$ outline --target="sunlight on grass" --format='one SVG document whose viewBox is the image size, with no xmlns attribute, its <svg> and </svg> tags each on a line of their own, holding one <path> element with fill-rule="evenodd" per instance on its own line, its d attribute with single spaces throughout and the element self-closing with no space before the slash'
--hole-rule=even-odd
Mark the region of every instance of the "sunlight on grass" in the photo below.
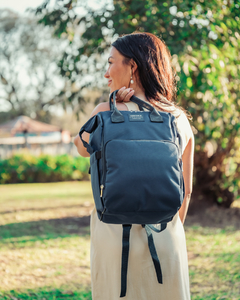
<svg viewBox="0 0 240 300">
<path fill-rule="evenodd" d="M 60 183 L 28 184 L 0 185 L 0 193 L 1 197 L 0 204 L 0 225 L 14 223 L 20 223 L 30 221 L 36 221 L 40 219 L 48 220 L 49 219 L 70 217 L 74 216 L 78 217 L 89 214 L 93 207 L 93 201 L 90 189 L 90 182 L 58 182 Z"/>
<path fill-rule="evenodd" d="M 46 299 L 92 299 L 89 293 L 90 285 L 90 255 L 89 216 L 93 206 L 93 201 L 89 182 L 59 182 L 61 183 L 4 185 L 0 186 L 1 199 L 0 204 L 1 225 L 0 234 L 0 252 L 1 262 L 0 267 L 1 289 L 0 299 L 15 299 L 11 297 L 23 299 L 41 299 L 37 296 L 46 294 Z"/>
<path fill-rule="evenodd" d="M 235 200 L 232 204 L 231 207 L 235 207 L 240 208 L 240 199 L 237 199 L 239 200 Z"/>
<path fill-rule="evenodd" d="M 90 283 L 90 230 L 89 226 L 90 220 L 89 216 L 93 206 L 90 182 L 62 182 L 58 183 L 0 185 L 0 269 L 0 300 L 21 299 L 52 299 L 91 300 Z M 228 226 L 224 229 L 188 225 L 185 227 L 189 259 L 189 269 L 191 285 L 192 300 L 240 300 L 240 233 L 233 227 Z"/>
<path fill-rule="evenodd" d="M 92 201 L 92 195 L 90 189 L 90 182 L 58 182 L 56 183 L 46 183 L 26 184 L 22 184 L 0 185 L 0 211 L 19 209 L 33 208 L 35 209 L 37 208 L 54 207 L 62 205 L 66 205 L 80 204 L 87 201 Z"/>
<path fill-rule="evenodd" d="M 22 292 L 18 292 L 13 290 L 8 292 L 0 293 L 0 300 L 10 300 L 10 299 L 14 300 L 19 299 L 34 300 L 61 300 L 59 299 L 68 300 L 91 300 L 91 291 L 89 290 L 83 290 L 75 291 L 60 289 L 36 289 L 32 290 L 26 290 Z"/>
<path fill-rule="evenodd" d="M 189 267 L 191 283 L 191 290 L 193 299 L 240 299 L 240 235 L 239 231 L 234 230 L 230 228 L 226 230 L 208 228 L 196 227 L 186 227 L 186 234 L 189 258 Z"/>
<path fill-rule="evenodd" d="M 71 290 L 75 290 L 83 286 L 90 286 L 89 254 L 90 244 L 89 235 L 86 236 L 74 236 L 49 240 L 32 242 L 25 242 L 23 247 L 13 247 L 18 242 L 16 241 L 9 247 L 0 250 L 1 261 L 0 270 L 0 277 L 2 278 L 1 289 L 6 291 L 11 290 L 33 289 L 47 286 L 55 288 L 63 288 Z"/>
</svg>

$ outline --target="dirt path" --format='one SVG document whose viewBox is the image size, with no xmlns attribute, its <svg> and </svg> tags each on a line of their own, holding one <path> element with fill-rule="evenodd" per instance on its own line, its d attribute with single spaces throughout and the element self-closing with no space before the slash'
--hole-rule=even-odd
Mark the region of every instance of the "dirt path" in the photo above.
<svg viewBox="0 0 240 300">
<path fill-rule="evenodd" d="M 188 214 L 186 219 L 185 226 L 193 226 L 193 225 L 205 227 L 228 228 L 240 229 L 240 207 L 233 207 L 228 209 L 219 207 L 216 205 L 214 205 L 206 208 L 202 207 L 198 209 L 190 210 Z M 82 208 L 81 213 L 81 218 L 77 221 L 79 226 L 85 227 L 90 225 L 90 216 L 91 212 L 95 205 L 90 206 L 85 208 Z"/>
<path fill-rule="evenodd" d="M 200 206 L 198 210 L 195 206 L 194 210 L 190 209 L 186 219 L 186 226 L 199 225 L 205 227 L 229 228 L 231 227 L 235 229 L 240 229 L 240 208 L 238 207 L 233 207 L 226 209 L 227 208 L 222 208 L 216 205 L 213 205 L 209 207 L 202 207 Z"/>
</svg>

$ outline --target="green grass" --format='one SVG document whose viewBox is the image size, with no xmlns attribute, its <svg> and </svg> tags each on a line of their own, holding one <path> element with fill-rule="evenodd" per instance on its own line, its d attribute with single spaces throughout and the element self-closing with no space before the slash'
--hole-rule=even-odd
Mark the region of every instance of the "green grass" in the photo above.
<svg viewBox="0 0 240 300">
<path fill-rule="evenodd" d="M 15 300 L 19 299 L 34 300 L 54 300 L 58 299 L 69 300 L 90 300 L 91 298 L 91 292 L 89 291 L 72 291 L 56 289 L 50 290 L 49 291 L 43 290 L 39 290 L 22 292 L 22 293 L 17 292 L 13 291 L 7 293 L 1 294 L 0 292 L 0 298 L 1 300 L 6 299 L 6 300 L 11 299 Z"/>
<path fill-rule="evenodd" d="M 90 182 L 60 182 L 62 183 L 1 185 L 0 186 L 0 299 L 37 299 L 42 300 L 52 299 L 91 300 L 90 283 L 90 248 L 89 215 L 93 207 L 93 203 L 90 186 Z M 224 228 L 206 227 L 190 224 L 185 226 L 189 259 L 189 269 L 191 285 L 192 300 L 240 300 L 240 233 L 233 226 Z"/>
<path fill-rule="evenodd" d="M 193 226 L 186 228 L 187 245 L 189 257 L 189 267 L 191 286 L 192 299 L 197 300 L 213 300 L 217 299 L 240 300 L 240 235 L 238 231 L 231 228 L 224 230 L 223 229 L 198 227 Z"/>
<path fill-rule="evenodd" d="M 0 299 L 91 299 L 90 286 L 89 252 L 90 248 L 89 223 L 89 215 L 93 207 L 92 197 L 89 182 L 60 182 L 62 183 L 5 185 L 0 185 L 0 225 Z"/>
</svg>

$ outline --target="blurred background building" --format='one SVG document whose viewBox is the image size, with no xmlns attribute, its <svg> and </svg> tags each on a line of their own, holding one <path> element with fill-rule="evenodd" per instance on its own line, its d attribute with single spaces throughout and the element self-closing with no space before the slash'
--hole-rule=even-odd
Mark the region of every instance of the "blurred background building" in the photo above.
<svg viewBox="0 0 240 300">
<path fill-rule="evenodd" d="M 53 155 L 67 153 L 73 155 L 77 154 L 73 146 L 72 139 L 69 131 L 60 129 L 60 127 L 45 123 L 34 120 L 29 117 L 25 116 L 20 116 L 15 118 L 0 125 L 0 158 L 2 159 L 10 157 L 12 154 L 20 151 L 27 148 L 30 153 L 36 155 L 43 154 L 49 154 Z"/>
</svg>

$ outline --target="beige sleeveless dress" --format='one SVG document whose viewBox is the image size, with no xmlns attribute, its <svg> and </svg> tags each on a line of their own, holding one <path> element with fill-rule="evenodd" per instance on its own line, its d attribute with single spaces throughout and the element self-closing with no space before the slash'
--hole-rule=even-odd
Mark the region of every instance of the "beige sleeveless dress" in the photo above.
<svg viewBox="0 0 240 300">
<path fill-rule="evenodd" d="M 188 265 L 186 243 L 184 230 L 178 212 L 164 231 L 160 233 L 153 232 L 153 236 L 155 245 L 161 265 L 163 277 L 163 284 L 159 284 L 157 280 L 155 271 L 148 246 L 147 236 L 144 228 L 140 225 L 133 225 L 130 234 L 130 246 L 127 279 L 127 290 L 125 298 L 120 298 L 121 280 L 122 230 L 122 225 L 107 224 L 99 221 L 95 208 L 91 215 L 91 268 L 92 300 L 117 300 L 121 299 L 130 300 L 190 300 L 190 295 Z M 178 129 L 183 138 L 183 149 L 185 149 L 186 143 L 185 132 L 186 126 L 190 127 L 187 119 L 183 113 L 177 120 Z M 138 106 L 134 102 L 125 103 L 129 110 L 138 110 Z"/>
</svg>

